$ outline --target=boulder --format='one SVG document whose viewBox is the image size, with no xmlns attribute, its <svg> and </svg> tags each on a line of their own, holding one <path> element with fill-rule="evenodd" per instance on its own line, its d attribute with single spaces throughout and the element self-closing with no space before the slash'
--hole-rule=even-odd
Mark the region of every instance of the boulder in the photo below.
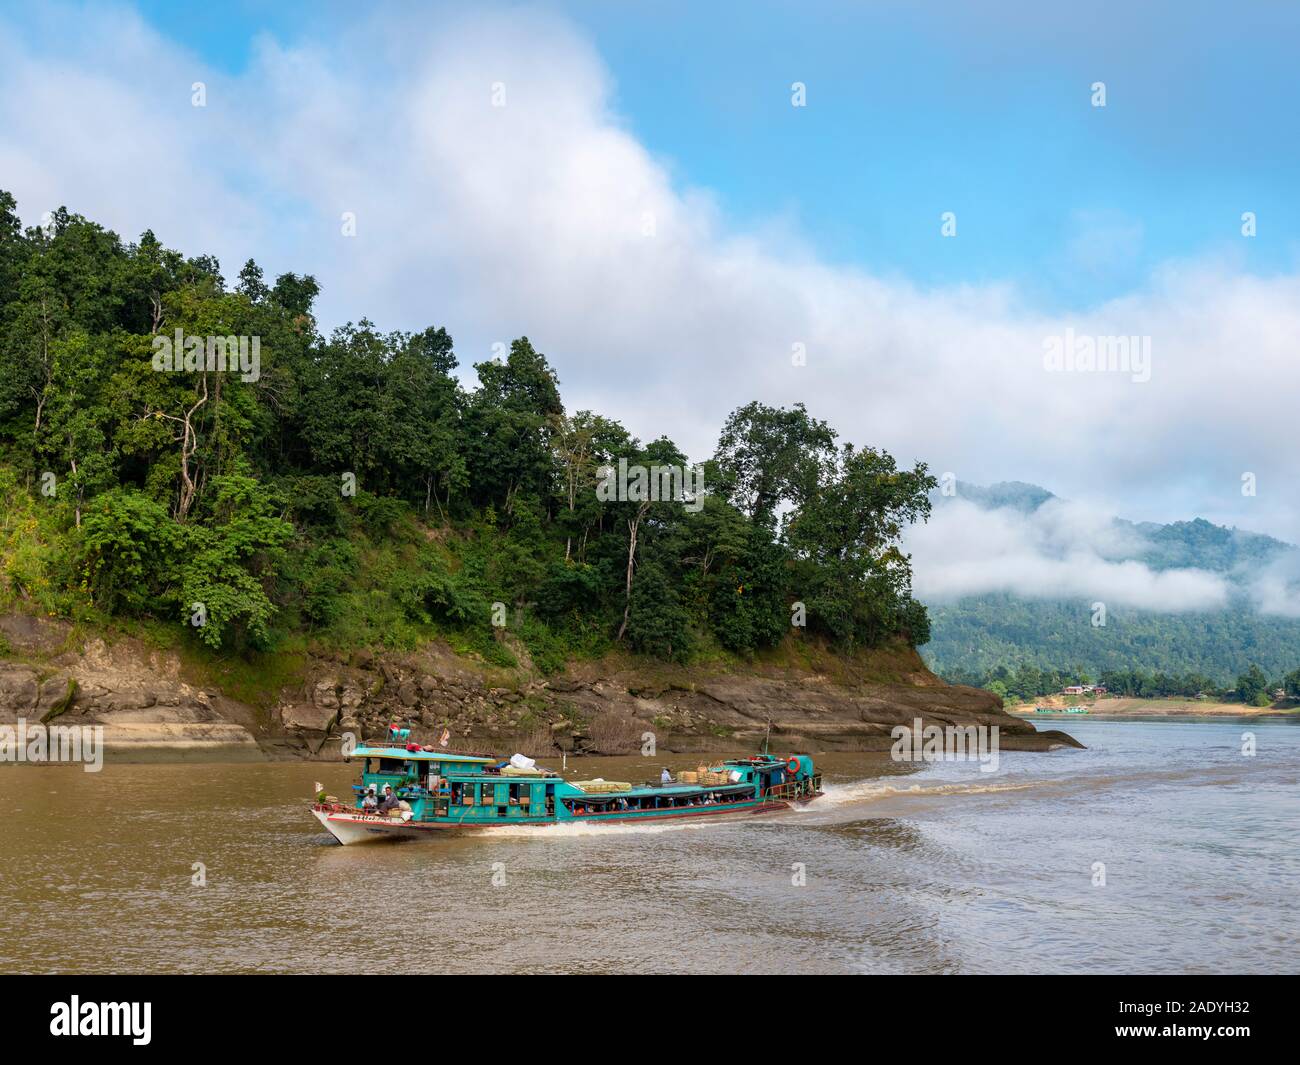
<svg viewBox="0 0 1300 1065">
<path fill-rule="evenodd" d="M 326 733 L 337 717 L 337 710 L 312 704 L 299 703 L 282 706 L 280 710 L 281 723 L 287 729 Z"/>
<path fill-rule="evenodd" d="M 326 709 L 337 710 L 340 704 L 338 692 L 338 681 L 334 678 L 327 678 L 318 682 L 313 689 L 312 698 L 313 703 L 318 707 Z"/>
<path fill-rule="evenodd" d="M 12 720 L 20 716 L 29 715 L 36 710 L 39 691 L 38 674 L 34 669 L 0 663 L 0 718 Z"/>
</svg>

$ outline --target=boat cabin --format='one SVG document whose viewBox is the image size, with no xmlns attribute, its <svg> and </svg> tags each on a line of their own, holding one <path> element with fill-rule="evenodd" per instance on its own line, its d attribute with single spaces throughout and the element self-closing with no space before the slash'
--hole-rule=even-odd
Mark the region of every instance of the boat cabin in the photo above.
<svg viewBox="0 0 1300 1065">
<path fill-rule="evenodd" d="M 389 784 L 399 798 L 411 804 L 416 821 L 450 817 L 470 822 L 555 816 L 556 788 L 564 783 L 556 774 L 540 769 L 529 771 L 516 770 L 494 758 L 418 748 L 368 746 L 355 748 L 351 757 L 364 759 L 361 784 L 353 786 L 359 800 L 373 784 L 378 794 Z"/>
</svg>

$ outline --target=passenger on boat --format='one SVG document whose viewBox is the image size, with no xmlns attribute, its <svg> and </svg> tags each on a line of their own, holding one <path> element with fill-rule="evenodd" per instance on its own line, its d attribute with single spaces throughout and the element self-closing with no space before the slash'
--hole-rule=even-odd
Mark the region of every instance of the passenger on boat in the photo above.
<svg viewBox="0 0 1300 1065">
<path fill-rule="evenodd" d="M 668 768 L 665 767 L 662 769 L 660 781 L 661 785 L 666 785 L 672 783 L 672 777 Z"/>
<path fill-rule="evenodd" d="M 382 815 L 387 815 L 390 811 L 399 807 L 399 800 L 393 792 L 391 785 L 385 783 L 384 788 L 384 795 L 377 808 L 377 812 Z"/>
<path fill-rule="evenodd" d="M 378 803 L 376 795 L 376 786 L 372 784 L 368 786 L 362 801 L 362 810 L 373 810 L 377 807 Z"/>
</svg>

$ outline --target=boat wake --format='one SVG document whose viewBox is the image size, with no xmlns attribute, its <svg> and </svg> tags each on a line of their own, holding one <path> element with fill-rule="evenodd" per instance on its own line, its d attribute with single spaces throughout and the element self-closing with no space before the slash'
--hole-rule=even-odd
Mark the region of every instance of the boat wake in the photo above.
<svg viewBox="0 0 1300 1065">
<path fill-rule="evenodd" d="M 1080 795 L 1094 795 L 1115 789 L 1144 791 L 1165 787 L 1220 787 L 1240 785 L 1284 784 L 1295 776 L 1258 764 L 1233 764 L 1213 766 L 1188 766 L 1135 769 L 1130 772 L 1084 772 L 1058 776 L 979 779 L 979 773 L 969 780 L 900 778 L 877 778 L 837 784 L 825 784 L 823 796 L 807 806 L 793 808 L 804 817 L 837 810 L 839 819 L 856 807 L 893 800 L 923 800 L 933 797 L 988 795 L 1033 791 L 1040 797 L 1067 799 Z"/>
<path fill-rule="evenodd" d="M 1086 774 L 1052 778 L 987 779 L 976 773 L 968 780 L 934 779 L 895 776 L 825 784 L 822 795 L 808 804 L 793 804 L 783 811 L 656 823 L 605 823 L 575 822 L 545 825 L 491 826 L 481 831 L 494 837 L 549 840 L 620 835 L 656 835 L 669 832 L 697 831 L 714 827 L 741 824 L 789 824 L 792 819 L 809 826 L 840 823 L 868 815 L 868 809 L 877 804 L 897 802 L 925 804 L 926 800 L 952 797 L 1007 794 L 1031 791 L 1064 797 L 1079 793 L 1093 794 L 1112 787 L 1157 786 L 1163 783 L 1207 783 L 1223 783 L 1218 778 L 1227 774 L 1201 768 L 1192 770 L 1157 770 L 1136 774 Z"/>
<path fill-rule="evenodd" d="M 825 784 L 822 796 L 810 804 L 792 807 L 789 812 L 806 825 L 844 823 L 869 815 L 869 808 L 874 805 L 896 801 L 903 802 L 970 795 L 991 795 L 1031 790 L 1050 786 L 1053 781 L 1040 779 L 1009 781 L 918 781 L 905 783 L 897 778 L 887 779 L 875 778 L 839 784 Z"/>
<path fill-rule="evenodd" d="M 1050 784 L 1049 780 L 1038 780 L 987 782 L 923 782 L 901 784 L 875 779 L 843 784 L 829 784 L 824 786 L 824 795 L 814 803 L 804 807 L 794 807 L 798 812 L 809 813 L 827 809 L 867 803 L 885 798 L 958 794 L 979 794 L 1026 790 Z"/>
<path fill-rule="evenodd" d="M 571 822 L 531 825 L 494 825 L 486 827 L 476 833 L 493 838 L 554 839 L 610 836 L 615 835 L 655 835 L 667 832 L 688 831 L 728 824 L 734 825 L 743 819 L 739 816 L 733 817 L 704 818 L 654 824 L 636 823 L 607 823 Z M 743 820 L 753 820 L 753 815 L 749 815 Z M 476 832 L 472 828 L 466 832 Z"/>
</svg>

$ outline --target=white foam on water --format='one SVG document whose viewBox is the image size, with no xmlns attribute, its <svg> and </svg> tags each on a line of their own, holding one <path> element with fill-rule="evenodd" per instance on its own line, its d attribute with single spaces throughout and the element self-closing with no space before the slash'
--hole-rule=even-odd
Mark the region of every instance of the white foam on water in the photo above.
<svg viewBox="0 0 1300 1065">
<path fill-rule="evenodd" d="M 824 794 L 812 803 L 792 808 L 802 813 L 865 803 L 895 797 L 992 793 L 1030 789 L 1052 783 L 1047 780 L 984 782 L 971 781 L 919 782 L 904 785 L 878 779 L 873 779 L 844 784 L 824 784 Z"/>
<path fill-rule="evenodd" d="M 655 824 L 640 822 L 566 822 L 542 825 L 508 825 L 485 827 L 480 830 L 471 829 L 474 833 L 496 837 L 543 839 L 574 838 L 611 835 L 653 835 L 671 831 L 698 829 L 720 824 L 735 824 L 739 815 L 720 815 L 715 817 L 700 817 L 693 819 L 679 819 Z"/>
</svg>

